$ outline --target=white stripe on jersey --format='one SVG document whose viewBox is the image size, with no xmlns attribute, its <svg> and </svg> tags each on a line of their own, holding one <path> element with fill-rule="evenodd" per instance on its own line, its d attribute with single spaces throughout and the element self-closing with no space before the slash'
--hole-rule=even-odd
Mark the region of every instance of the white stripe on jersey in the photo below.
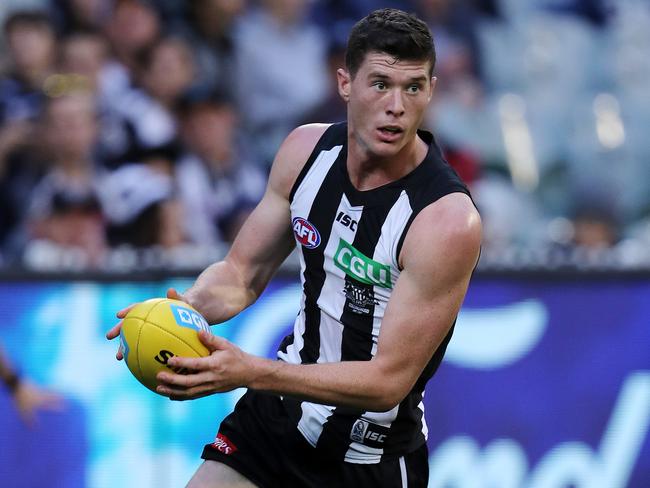
<svg viewBox="0 0 650 488">
<path fill-rule="evenodd" d="M 399 462 L 401 478 L 402 487 L 404 488 L 408 488 L 408 479 L 405 461 L 405 459 L 403 456 L 399 458 Z"/>
<path fill-rule="evenodd" d="M 392 264 L 392 282 L 395 283 L 399 275 L 395 270 L 399 270 L 396 253 L 398 241 L 394 236 L 401 236 L 408 221 L 413 212 L 406 192 L 403 190 L 398 199 L 389 212 L 386 219 L 382 225 L 381 234 L 373 255 L 373 260 Z M 373 344 L 371 353 L 374 358 L 377 348 L 377 340 L 385 310 L 385 305 L 383 305 L 388 299 L 390 290 L 378 286 L 374 286 L 374 290 L 375 296 L 385 296 L 386 300 L 379 300 L 382 305 L 380 309 L 375 308 L 375 314 L 373 324 Z"/>
<path fill-rule="evenodd" d="M 421 420 L 422 424 L 422 429 L 421 431 L 424 437 L 425 441 L 428 440 L 428 427 L 426 421 L 426 419 L 424 413 L 424 405 L 422 401 L 418 404 L 418 408 L 422 411 L 422 416 Z M 423 398 L 424 396 L 424 390 L 423 392 Z"/>
<path fill-rule="evenodd" d="M 322 432 L 325 423 L 335 407 L 305 402 L 301 402 L 301 408 L 303 413 L 298 424 L 297 428 L 311 445 L 315 447 Z"/>
<path fill-rule="evenodd" d="M 352 442 L 344 458 L 345 462 L 360 464 L 375 464 L 380 462 L 383 453 L 383 449 L 370 447 L 356 442 Z"/>
<path fill-rule="evenodd" d="M 337 158 L 343 146 L 336 146 L 329 150 L 321 151 L 303 179 L 296 191 L 291 206 L 291 213 L 307 219 L 312 204 L 327 174 Z M 297 202 L 309 202 L 309 208 L 299 207 Z"/>
</svg>

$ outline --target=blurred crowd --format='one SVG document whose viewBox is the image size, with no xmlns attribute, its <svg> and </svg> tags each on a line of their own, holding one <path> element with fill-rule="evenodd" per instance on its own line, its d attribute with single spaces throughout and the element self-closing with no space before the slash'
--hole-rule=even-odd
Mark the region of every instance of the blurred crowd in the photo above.
<svg viewBox="0 0 650 488">
<path fill-rule="evenodd" d="M 643 133 L 650 125 L 650 3 L 646 0 L 61 0 L 5 0 L 0 7 L 2 30 L 0 90 L 0 266 L 41 270 L 117 270 L 144 264 L 198 269 L 224 253 L 240 225 L 262 196 L 273 156 L 283 138 L 299 123 L 343 121 L 346 110 L 336 91 L 335 69 L 342 66 L 346 38 L 353 23 L 374 8 L 393 6 L 418 13 L 432 28 L 437 48 L 437 89 L 425 123 L 436 135 L 448 159 L 471 188 L 485 222 L 483 261 L 494 266 L 562 266 L 574 263 L 650 268 L 650 146 Z"/>
</svg>

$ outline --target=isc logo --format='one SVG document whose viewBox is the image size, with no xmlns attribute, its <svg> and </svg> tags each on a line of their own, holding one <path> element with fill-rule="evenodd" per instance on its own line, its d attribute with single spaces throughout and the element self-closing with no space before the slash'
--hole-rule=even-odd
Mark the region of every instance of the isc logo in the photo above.
<svg viewBox="0 0 650 488">
<path fill-rule="evenodd" d="M 348 215 L 342 211 L 341 211 L 337 214 L 336 221 L 339 222 L 345 226 L 350 228 L 353 232 L 357 228 L 358 222 Z"/>
<path fill-rule="evenodd" d="M 294 234 L 302 246 L 309 249 L 314 249 L 320 244 L 321 238 L 319 233 L 315 226 L 306 220 L 300 217 L 295 217 L 292 222 Z"/>
<path fill-rule="evenodd" d="M 190 309 L 176 305 L 170 305 L 176 321 L 179 326 L 202 330 L 209 331 L 209 326 L 203 317 L 198 313 Z"/>
</svg>

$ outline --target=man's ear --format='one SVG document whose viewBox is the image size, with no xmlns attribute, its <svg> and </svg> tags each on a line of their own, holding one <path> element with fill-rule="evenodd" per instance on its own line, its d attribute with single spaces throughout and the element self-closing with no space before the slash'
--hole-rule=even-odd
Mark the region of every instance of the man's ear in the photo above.
<svg viewBox="0 0 650 488">
<path fill-rule="evenodd" d="M 433 95 L 437 80 L 437 78 L 433 76 L 432 75 L 430 82 L 430 90 L 428 98 L 428 101 L 430 101 L 432 96 Z"/>
<path fill-rule="evenodd" d="M 350 97 L 351 83 L 351 76 L 349 72 L 341 68 L 337 69 L 337 77 L 338 91 L 343 100 L 347 103 Z"/>
</svg>

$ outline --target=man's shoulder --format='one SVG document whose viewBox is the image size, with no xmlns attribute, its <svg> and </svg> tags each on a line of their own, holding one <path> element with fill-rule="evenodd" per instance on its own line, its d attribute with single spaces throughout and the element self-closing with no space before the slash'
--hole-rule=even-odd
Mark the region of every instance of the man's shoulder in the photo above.
<svg viewBox="0 0 650 488">
<path fill-rule="evenodd" d="M 454 192 L 446 195 L 430 204 L 421 210 L 409 228 L 401 254 L 401 260 L 404 264 L 415 256 L 417 262 L 426 257 L 420 254 L 429 254 L 428 250 L 436 249 L 438 256 L 443 255 L 446 260 L 453 261 L 465 259 L 469 256 L 476 256 L 480 247 L 482 230 L 480 216 L 470 197 L 466 194 L 461 192 Z"/>
<path fill-rule="evenodd" d="M 326 132 L 331 128 L 333 124 L 317 123 L 308 124 L 302 125 L 296 128 L 288 135 L 280 149 L 281 150 L 286 146 L 293 151 L 298 151 L 308 157 L 314 149 L 319 141 Z"/>
<path fill-rule="evenodd" d="M 285 138 L 278 151 L 274 160 L 270 176 L 270 183 L 277 192 L 286 196 L 287 198 L 295 181 L 323 136 L 333 124 L 308 124 L 297 127 Z"/>
</svg>

